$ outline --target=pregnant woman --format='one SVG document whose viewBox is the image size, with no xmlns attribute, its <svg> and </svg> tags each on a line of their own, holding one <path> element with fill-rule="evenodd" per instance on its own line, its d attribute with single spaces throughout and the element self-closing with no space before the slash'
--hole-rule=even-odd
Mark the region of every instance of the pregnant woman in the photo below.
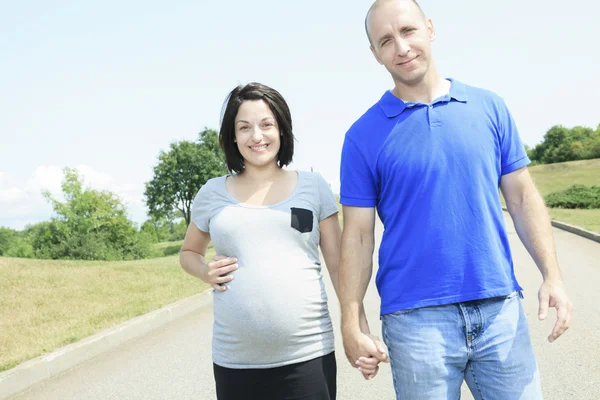
<svg viewBox="0 0 600 400">
<path fill-rule="evenodd" d="M 291 116 L 287 103 L 277 91 L 262 84 L 253 83 L 235 88 L 229 95 L 220 128 L 220 142 L 230 174 L 209 180 L 199 191 L 192 206 L 192 217 L 181 252 L 180 261 L 185 271 L 211 285 L 214 290 L 213 363 L 218 400 L 277 399 L 331 400 L 336 398 L 336 371 L 333 330 L 328 310 L 319 252 L 320 247 L 334 287 L 337 293 L 340 234 L 337 203 L 327 183 L 316 173 L 284 169 L 292 161 L 294 146 Z M 204 258 L 211 239 L 217 255 L 211 261 Z"/>
</svg>

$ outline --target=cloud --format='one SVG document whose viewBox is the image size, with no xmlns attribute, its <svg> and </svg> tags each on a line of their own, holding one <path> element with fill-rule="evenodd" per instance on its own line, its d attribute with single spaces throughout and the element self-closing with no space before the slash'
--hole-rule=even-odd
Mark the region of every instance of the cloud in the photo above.
<svg viewBox="0 0 600 400">
<path fill-rule="evenodd" d="M 26 198 L 27 196 L 26 192 L 22 190 L 15 187 L 13 187 L 6 189 L 0 189 L 0 204 L 7 204 L 5 203 L 11 204 L 16 203 Z"/>
<path fill-rule="evenodd" d="M 51 219 L 52 214 L 52 207 L 42 195 L 43 190 L 48 190 L 54 198 L 60 201 L 64 201 L 61 186 L 64 175 L 62 168 L 52 165 L 43 165 L 37 167 L 30 178 L 21 186 L 8 184 L 10 177 L 5 173 L 0 172 L 0 226 L 5 226 L 17 229 L 22 229 L 28 224 Z M 114 177 L 106 173 L 97 171 L 90 167 L 82 164 L 76 168 L 83 179 L 84 187 L 89 187 L 98 190 L 107 190 L 118 196 L 125 204 L 129 218 L 140 225 L 147 219 L 147 210 L 144 200 L 144 183 L 134 184 L 117 182 Z"/>
<path fill-rule="evenodd" d="M 25 188 L 29 193 L 40 193 L 45 190 L 49 191 L 54 195 L 60 194 L 62 190 L 61 185 L 64 175 L 62 169 L 56 166 L 51 165 L 49 166 L 40 166 L 36 168 L 32 177 L 27 182 Z"/>
<path fill-rule="evenodd" d="M 78 170 L 84 181 L 84 185 L 99 190 L 109 189 L 114 180 L 109 174 L 97 172 L 90 167 L 82 164 L 75 168 Z"/>
</svg>

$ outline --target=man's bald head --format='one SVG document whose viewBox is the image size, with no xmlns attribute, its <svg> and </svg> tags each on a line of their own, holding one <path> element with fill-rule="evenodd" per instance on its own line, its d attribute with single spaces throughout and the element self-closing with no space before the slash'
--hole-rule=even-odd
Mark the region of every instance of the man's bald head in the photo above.
<svg viewBox="0 0 600 400">
<path fill-rule="evenodd" d="M 369 18 L 372 12 L 378 8 L 382 5 L 386 3 L 398 1 L 410 1 L 418 8 L 424 19 L 426 18 L 424 13 L 422 9 L 416 0 L 376 0 L 371 6 L 368 11 L 365 18 L 365 30 L 370 43 L 372 43 L 369 31 Z"/>
</svg>

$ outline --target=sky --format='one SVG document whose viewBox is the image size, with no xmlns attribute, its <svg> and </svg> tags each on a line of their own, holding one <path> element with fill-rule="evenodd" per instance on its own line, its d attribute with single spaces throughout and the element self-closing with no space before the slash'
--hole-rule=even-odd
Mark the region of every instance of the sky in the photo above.
<svg viewBox="0 0 600 400">
<path fill-rule="evenodd" d="M 254 81 L 276 88 L 290 105 L 297 141 L 292 169 L 319 171 L 338 193 L 340 152 L 346 130 L 393 85 L 387 71 L 375 61 L 369 49 L 362 21 L 372 1 L 310 0 L 197 1 L 109 0 L 86 2 L 47 0 L 0 1 L 0 225 L 17 229 L 52 218 L 52 209 L 41 193 L 46 189 L 59 198 L 64 167 L 78 168 L 88 187 L 111 191 L 124 199 L 130 218 L 139 225 L 148 218 L 143 193 L 159 154 L 175 141 L 194 140 L 205 127 L 217 129 L 223 102 L 232 87 Z M 436 28 L 437 38 L 433 46 L 434 59 L 441 75 L 494 91 L 505 100 L 516 121 L 523 142 L 533 147 L 553 125 L 594 127 L 600 124 L 598 95 L 600 91 L 600 56 L 598 51 L 600 3 L 594 1 L 506 0 L 501 2 L 421 0 L 421 6 Z"/>
</svg>

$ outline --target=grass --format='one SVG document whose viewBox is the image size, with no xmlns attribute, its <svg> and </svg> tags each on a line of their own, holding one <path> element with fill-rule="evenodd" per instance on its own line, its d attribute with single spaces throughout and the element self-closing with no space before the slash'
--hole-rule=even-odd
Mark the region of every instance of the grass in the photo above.
<svg viewBox="0 0 600 400">
<path fill-rule="evenodd" d="M 575 184 L 580 184 L 588 186 L 600 186 L 600 159 L 594 159 L 592 160 L 586 160 L 544 165 L 537 165 L 529 168 L 530 171 L 540 192 L 544 195 L 560 190 L 566 189 Z"/>
<path fill-rule="evenodd" d="M 600 210 L 598 209 L 585 210 L 573 209 L 559 209 L 556 208 L 548 210 L 552 219 L 581 227 L 591 231 L 600 233 Z"/>
<path fill-rule="evenodd" d="M 553 164 L 539 165 L 531 167 L 529 169 L 538 189 L 543 196 L 553 192 L 566 189 L 575 184 L 580 184 L 588 186 L 600 186 L 600 159 L 594 159 Z M 551 218 L 567 223 L 579 226 L 592 231 L 600 232 L 600 209 L 585 210 L 579 209 L 563 209 L 553 208 L 549 210 Z"/>
<path fill-rule="evenodd" d="M 156 243 L 152 246 L 156 249 L 161 250 L 167 248 L 176 247 L 179 251 L 183 243 L 183 239 L 178 241 L 164 242 Z"/>
<path fill-rule="evenodd" d="M 153 258 L 170 256 L 178 254 L 180 250 L 183 243 L 183 239 L 179 241 L 165 242 L 157 243 L 153 245 L 153 249 L 152 256 Z"/>
<path fill-rule="evenodd" d="M 93 261 L 37 260 L 0 257 L 0 372 L 12 368 L 20 363 L 74 342 L 120 323 L 200 292 L 209 287 L 201 281 L 185 273 L 179 265 L 178 255 L 161 258 L 133 261 L 107 262 Z M 209 249 L 207 257 L 212 258 L 215 250 Z"/>
</svg>

